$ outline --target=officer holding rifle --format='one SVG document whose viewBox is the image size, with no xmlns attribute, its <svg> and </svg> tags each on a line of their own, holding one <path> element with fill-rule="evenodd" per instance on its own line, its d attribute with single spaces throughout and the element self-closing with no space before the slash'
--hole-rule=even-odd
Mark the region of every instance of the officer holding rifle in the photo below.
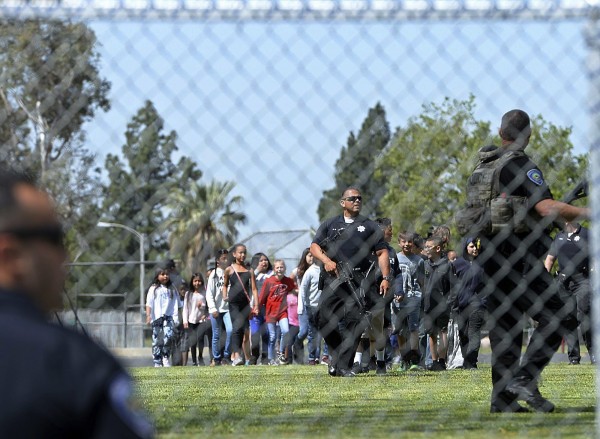
<svg viewBox="0 0 600 439">
<path fill-rule="evenodd" d="M 340 203 L 344 213 L 327 220 L 319 227 L 310 248 L 311 253 L 323 266 L 320 282 L 323 290 L 317 316 L 317 325 L 328 345 L 332 359 L 329 369 L 329 375 L 348 377 L 355 376 L 351 370 L 353 358 L 361 336 L 369 324 L 369 317 L 364 303 L 365 292 L 370 288 L 377 288 L 381 296 L 386 296 L 390 288 L 391 281 L 388 251 L 381 229 L 376 223 L 361 215 L 362 197 L 358 188 L 350 187 L 343 192 Z M 374 285 L 376 265 L 380 268 L 383 279 L 379 285 Z"/>
</svg>

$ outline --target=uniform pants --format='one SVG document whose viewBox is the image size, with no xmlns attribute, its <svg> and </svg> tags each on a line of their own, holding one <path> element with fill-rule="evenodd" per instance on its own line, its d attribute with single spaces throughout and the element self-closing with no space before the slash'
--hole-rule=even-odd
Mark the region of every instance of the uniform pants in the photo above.
<svg viewBox="0 0 600 439">
<path fill-rule="evenodd" d="M 592 354 L 592 333 L 590 317 L 591 311 L 591 286 L 589 277 L 582 274 L 576 274 L 567 280 L 561 287 L 564 301 L 569 305 L 578 322 L 584 342 L 589 353 Z M 569 360 L 580 361 L 581 358 L 578 332 L 577 328 L 566 335 Z"/>
<path fill-rule="evenodd" d="M 564 303 L 561 299 L 556 284 L 539 259 L 531 255 L 515 252 L 511 254 L 486 248 L 477 259 L 481 264 L 485 274 L 483 294 L 488 296 L 488 307 L 490 322 L 490 339 L 492 351 L 492 388 L 491 404 L 499 408 L 503 409 L 515 403 L 515 395 L 506 391 L 506 387 L 513 377 L 522 378 L 529 382 L 535 382 L 560 345 L 564 332 L 576 326 L 576 320 L 572 319 L 565 311 Z M 523 316 L 524 312 L 538 322 L 523 357 L 520 361 L 523 338 Z"/>
<path fill-rule="evenodd" d="M 360 312 L 358 305 L 345 284 L 342 284 L 333 291 L 330 286 L 332 282 L 326 282 L 322 294 L 317 316 L 317 325 L 329 348 L 329 353 L 332 358 L 332 365 L 340 369 L 351 369 L 355 352 L 358 346 L 361 335 L 368 326 L 366 319 Z"/>
</svg>

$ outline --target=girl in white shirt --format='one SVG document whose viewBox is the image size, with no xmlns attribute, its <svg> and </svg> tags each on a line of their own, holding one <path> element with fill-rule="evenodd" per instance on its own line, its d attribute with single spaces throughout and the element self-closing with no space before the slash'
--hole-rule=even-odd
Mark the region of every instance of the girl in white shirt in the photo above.
<svg viewBox="0 0 600 439">
<path fill-rule="evenodd" d="M 146 323 L 152 325 L 152 349 L 153 359 L 155 367 L 170 367 L 169 357 L 170 353 L 171 341 L 174 335 L 173 329 L 176 322 L 179 302 L 179 295 L 175 288 L 170 281 L 168 270 L 160 267 L 156 272 L 153 282 L 148 290 L 146 304 Z"/>
</svg>

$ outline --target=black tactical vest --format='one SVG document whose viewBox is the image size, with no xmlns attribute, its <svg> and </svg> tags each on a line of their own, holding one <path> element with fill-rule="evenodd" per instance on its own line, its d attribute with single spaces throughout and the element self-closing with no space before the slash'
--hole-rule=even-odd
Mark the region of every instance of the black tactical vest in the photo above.
<svg viewBox="0 0 600 439">
<path fill-rule="evenodd" d="M 526 156 L 523 151 L 506 150 L 496 147 L 488 147 L 481 148 L 479 152 L 479 162 L 467 182 L 467 200 L 466 207 L 458 211 L 455 218 L 458 230 L 463 235 L 475 236 L 484 235 L 494 235 L 509 227 L 516 233 L 524 233 L 529 231 L 528 218 L 529 209 L 526 197 L 509 196 L 500 192 L 500 175 L 503 168 L 513 159 Z"/>
</svg>

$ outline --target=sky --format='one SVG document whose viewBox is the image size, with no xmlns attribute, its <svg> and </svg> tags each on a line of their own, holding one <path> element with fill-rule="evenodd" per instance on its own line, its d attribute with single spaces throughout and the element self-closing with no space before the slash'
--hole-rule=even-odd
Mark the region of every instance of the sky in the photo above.
<svg viewBox="0 0 600 439">
<path fill-rule="evenodd" d="M 243 209 L 249 220 L 240 230 L 240 238 L 264 231 L 317 228 L 316 210 L 323 191 L 333 186 L 333 166 L 351 130 L 357 132 L 369 108 L 380 102 L 386 110 L 391 127 L 405 125 L 408 119 L 420 113 L 423 105 L 432 102 L 439 103 L 446 97 L 465 101 L 472 93 L 476 99 L 476 117 L 490 121 L 496 130 L 502 113 L 513 108 L 521 108 L 561 126 L 572 126 L 576 152 L 588 152 L 586 49 L 583 34 L 584 21 L 381 21 L 263 22 L 135 21 L 89 21 L 100 43 L 101 72 L 112 84 L 110 95 L 112 109 L 86 124 L 88 147 L 99 154 L 101 164 L 106 153 L 119 153 L 127 123 L 148 98 L 153 101 L 169 130 L 177 130 L 180 153 L 196 160 L 206 179 L 233 180 L 237 183 L 235 193 L 244 196 Z"/>
</svg>

